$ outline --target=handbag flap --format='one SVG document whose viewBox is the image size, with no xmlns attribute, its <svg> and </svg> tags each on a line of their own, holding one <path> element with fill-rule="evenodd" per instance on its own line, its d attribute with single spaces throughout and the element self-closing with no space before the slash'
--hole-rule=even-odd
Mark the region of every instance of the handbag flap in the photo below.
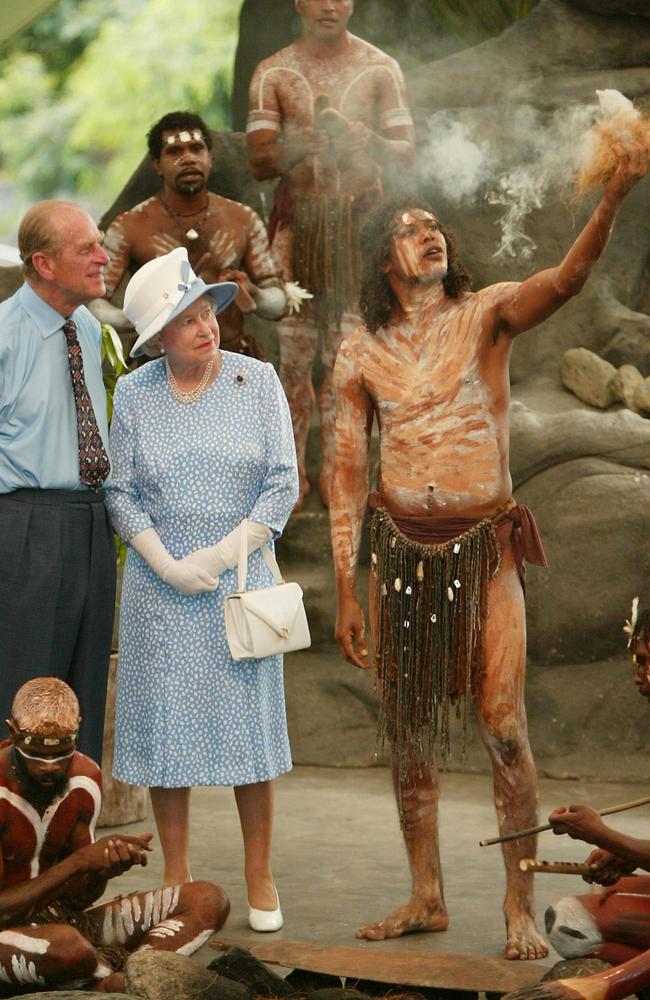
<svg viewBox="0 0 650 1000">
<path fill-rule="evenodd" d="M 248 591 L 237 595 L 242 602 L 246 610 L 270 628 L 282 638 L 286 639 L 290 633 L 302 604 L 303 591 L 298 583 L 294 581 L 259 590 Z"/>
</svg>

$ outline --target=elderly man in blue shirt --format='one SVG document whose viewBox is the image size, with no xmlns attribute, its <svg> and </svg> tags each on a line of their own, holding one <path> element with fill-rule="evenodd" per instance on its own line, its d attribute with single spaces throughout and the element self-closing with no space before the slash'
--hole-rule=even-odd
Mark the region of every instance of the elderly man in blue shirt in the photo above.
<svg viewBox="0 0 650 1000">
<path fill-rule="evenodd" d="M 107 413 L 100 358 L 101 330 L 84 304 L 104 294 L 103 270 L 109 259 L 101 244 L 102 236 L 90 216 L 77 205 L 63 201 L 43 201 L 28 211 L 20 224 L 18 240 L 26 283 L 9 299 L 0 304 L 0 567 L 0 719 L 8 718 L 15 691 L 30 678 L 45 675 L 60 677 L 72 687 L 80 702 L 82 719 L 78 747 L 95 760 L 101 759 L 106 681 L 112 631 L 115 584 L 115 559 L 111 533 L 103 501 L 103 484 L 109 472 Z"/>
</svg>

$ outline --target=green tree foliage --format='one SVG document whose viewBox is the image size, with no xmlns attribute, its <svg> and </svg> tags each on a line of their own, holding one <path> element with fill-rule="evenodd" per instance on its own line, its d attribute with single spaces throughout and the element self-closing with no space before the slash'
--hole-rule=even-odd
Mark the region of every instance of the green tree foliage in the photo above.
<svg viewBox="0 0 650 1000">
<path fill-rule="evenodd" d="M 16 182 L 27 200 L 67 192 L 86 195 L 104 206 L 111 202 L 145 152 L 144 136 L 152 122 L 169 110 L 187 108 L 200 112 L 214 128 L 229 127 L 229 100 L 240 0 L 122 0 L 62 0 L 10 45 L 0 65 L 0 160 L 5 176 Z"/>
</svg>

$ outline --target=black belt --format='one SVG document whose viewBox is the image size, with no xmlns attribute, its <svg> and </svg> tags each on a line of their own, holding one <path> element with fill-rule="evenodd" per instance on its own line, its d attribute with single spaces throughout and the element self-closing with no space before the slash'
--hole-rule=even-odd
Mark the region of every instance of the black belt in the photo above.
<svg viewBox="0 0 650 1000">
<path fill-rule="evenodd" d="M 63 490 L 47 489 L 25 488 L 6 493 L 0 493 L 0 501 L 4 500 L 43 505 L 62 505 L 74 503 L 104 504 L 104 490 Z"/>
</svg>

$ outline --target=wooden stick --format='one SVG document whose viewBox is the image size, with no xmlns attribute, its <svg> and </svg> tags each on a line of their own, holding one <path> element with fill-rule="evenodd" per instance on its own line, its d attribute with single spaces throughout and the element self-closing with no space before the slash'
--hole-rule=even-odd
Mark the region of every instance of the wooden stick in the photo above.
<svg viewBox="0 0 650 1000">
<path fill-rule="evenodd" d="M 585 863 L 554 861 L 550 861 L 538 859 L 523 859 L 519 861 L 519 866 L 522 871 L 531 871 L 537 873 L 546 873 L 584 875 L 589 875 L 593 871 L 589 865 Z"/>
<path fill-rule="evenodd" d="M 517 839 L 531 836 L 552 829 L 552 824 L 545 824 L 493 838 L 486 839 L 479 841 L 479 846 L 489 846 Z M 650 803 L 650 795 L 643 798 L 608 807 L 597 811 L 599 815 L 603 816 L 620 812 L 631 809 Z"/>
</svg>

